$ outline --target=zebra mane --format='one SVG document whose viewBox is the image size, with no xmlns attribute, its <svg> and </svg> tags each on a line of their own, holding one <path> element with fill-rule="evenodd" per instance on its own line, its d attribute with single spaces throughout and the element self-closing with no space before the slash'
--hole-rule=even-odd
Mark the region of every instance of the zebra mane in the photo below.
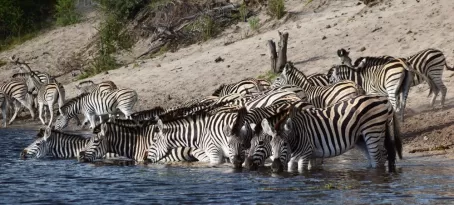
<svg viewBox="0 0 454 205">
<path fill-rule="evenodd" d="M 257 123 L 254 129 L 254 134 L 256 135 L 260 135 L 260 134 L 263 130 L 261 123 Z"/>
<path fill-rule="evenodd" d="M 239 135 L 239 134 L 244 123 L 245 122 L 245 118 L 248 113 L 246 107 L 243 107 L 238 110 L 236 119 L 233 126 L 231 130 L 231 134 L 234 135 L 234 134 Z"/>
<path fill-rule="evenodd" d="M 92 85 L 95 83 L 93 81 L 89 80 L 85 81 L 82 81 L 77 85 L 81 86 Z"/>
<path fill-rule="evenodd" d="M 212 94 L 212 96 L 218 96 L 218 98 L 221 92 L 224 88 L 226 85 L 227 84 L 221 84 Z"/>
<path fill-rule="evenodd" d="M 293 72 L 298 75 L 302 77 L 306 80 L 307 80 L 307 76 L 301 71 L 299 70 L 295 67 L 293 62 L 292 61 L 288 61 L 285 66 L 285 68 L 289 71 Z"/>
<path fill-rule="evenodd" d="M 155 113 L 153 112 L 159 113 L 163 113 L 165 111 L 161 106 L 157 106 L 153 108 L 152 109 L 139 111 L 132 114 L 132 116 L 135 116 L 146 113 Z"/>
<path fill-rule="evenodd" d="M 30 72 L 27 72 L 23 73 L 16 73 L 12 75 L 12 78 L 23 77 L 29 77 L 31 75 Z"/>
<path fill-rule="evenodd" d="M 105 122 L 100 124 L 99 124 L 94 127 L 92 133 L 94 134 L 98 134 L 101 130 L 101 126 L 104 124 L 111 126 L 118 127 L 125 129 L 132 132 L 132 131 L 136 131 L 144 126 L 137 125 L 139 126 L 134 126 L 118 124 L 114 122 Z"/>
<path fill-rule="evenodd" d="M 363 61 L 364 59 L 368 60 L 366 61 L 373 64 L 384 64 L 394 59 L 392 56 L 388 56 L 384 55 L 386 56 L 376 56 L 372 57 L 370 56 L 360 57 L 357 59 L 355 61 L 353 65 L 355 68 L 359 66 L 362 60 Z"/>
</svg>

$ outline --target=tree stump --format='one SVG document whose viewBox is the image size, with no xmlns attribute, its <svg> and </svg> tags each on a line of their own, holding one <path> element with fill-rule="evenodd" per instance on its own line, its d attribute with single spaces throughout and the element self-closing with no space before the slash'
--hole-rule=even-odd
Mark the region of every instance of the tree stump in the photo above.
<svg viewBox="0 0 454 205">
<path fill-rule="evenodd" d="M 281 73 L 287 62 L 287 46 L 288 38 L 289 34 L 287 32 L 283 33 L 282 33 L 278 31 L 280 39 L 278 43 L 278 49 L 276 52 L 276 45 L 274 41 L 272 40 L 268 40 L 268 46 L 270 50 L 271 70 L 275 73 Z"/>
</svg>

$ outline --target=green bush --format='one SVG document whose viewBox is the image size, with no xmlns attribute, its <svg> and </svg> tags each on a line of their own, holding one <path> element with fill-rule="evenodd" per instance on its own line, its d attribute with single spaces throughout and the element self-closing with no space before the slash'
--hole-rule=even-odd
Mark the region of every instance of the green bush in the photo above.
<svg viewBox="0 0 454 205">
<path fill-rule="evenodd" d="M 119 19 L 129 19 L 133 17 L 136 13 L 135 12 L 147 1 L 139 0 L 97 0 L 97 1 L 101 6 L 101 8 L 105 14 L 114 15 Z"/>
<path fill-rule="evenodd" d="M 247 13 L 248 15 L 248 10 L 245 3 L 242 3 L 239 9 L 239 16 L 241 21 L 244 22 L 246 21 Z"/>
<path fill-rule="evenodd" d="M 207 40 L 215 36 L 216 33 L 218 29 L 216 23 L 210 16 L 206 15 L 204 16 L 199 17 L 199 19 L 187 27 L 188 30 L 191 31 L 202 34 L 200 36 L 202 40 Z"/>
<path fill-rule="evenodd" d="M 57 25 L 64 26 L 74 24 L 79 22 L 80 20 L 80 14 L 76 12 L 76 6 L 74 1 L 72 0 L 57 0 L 57 3 L 55 7 L 56 11 L 55 18 L 56 16 L 56 21 Z"/>
<path fill-rule="evenodd" d="M 252 17 L 248 19 L 248 21 L 249 25 L 252 30 L 257 31 L 260 26 L 260 21 L 258 17 Z"/>
<path fill-rule="evenodd" d="M 275 80 L 280 74 L 277 74 L 272 71 L 267 71 L 267 73 L 258 76 L 258 79 L 264 79 L 268 81 L 269 82 L 271 82 Z"/>
<path fill-rule="evenodd" d="M 284 0 L 269 0 L 268 3 L 268 12 L 274 17 L 278 19 L 282 18 L 285 14 L 285 5 Z"/>
</svg>

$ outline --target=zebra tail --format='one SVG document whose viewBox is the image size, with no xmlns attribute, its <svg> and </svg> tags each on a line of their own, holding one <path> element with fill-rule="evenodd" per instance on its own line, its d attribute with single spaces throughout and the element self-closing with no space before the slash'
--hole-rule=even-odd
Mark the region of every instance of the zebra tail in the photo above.
<svg viewBox="0 0 454 205">
<path fill-rule="evenodd" d="M 454 65 L 453 67 L 449 67 L 447 63 L 445 61 L 445 66 L 447 70 L 454 71 Z"/>
<path fill-rule="evenodd" d="M 384 143 L 387 154 L 387 157 L 389 172 L 395 172 L 396 153 L 397 148 L 395 140 L 392 139 L 392 134 L 390 131 L 390 122 L 388 122 L 388 124 L 386 127 L 385 135 L 385 139 Z M 393 117 L 393 121 L 396 121 L 397 119 Z M 394 122 L 393 125 L 394 127 Z"/>
<path fill-rule="evenodd" d="M 393 115 L 393 123 L 394 137 L 394 144 L 398 155 L 400 160 L 401 158 L 401 161 L 403 157 L 402 156 L 403 144 L 402 144 L 400 128 L 399 121 L 397 118 L 397 116 L 395 112 Z"/>
<path fill-rule="evenodd" d="M 433 93 L 436 88 L 436 86 L 434 82 L 426 76 L 422 74 L 422 73 L 417 70 L 414 69 L 408 62 L 401 59 L 399 59 L 404 66 L 404 68 L 408 71 L 412 72 L 413 73 L 424 79 L 429 85 L 430 89 L 428 96 L 429 96 Z"/>
<path fill-rule="evenodd" d="M 57 86 L 57 91 L 59 95 L 59 109 L 60 113 L 62 113 L 61 108 L 64 104 L 64 100 L 65 96 L 63 95 L 62 94 L 60 87 L 57 82 L 56 86 L 57 84 L 56 88 Z"/>
</svg>

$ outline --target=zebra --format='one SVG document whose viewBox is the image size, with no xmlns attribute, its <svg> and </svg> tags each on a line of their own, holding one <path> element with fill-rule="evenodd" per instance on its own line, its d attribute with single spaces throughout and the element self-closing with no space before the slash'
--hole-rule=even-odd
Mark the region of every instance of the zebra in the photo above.
<svg viewBox="0 0 454 205">
<path fill-rule="evenodd" d="M 353 81 L 341 81 L 331 85 L 325 86 L 315 86 L 308 82 L 307 78 L 304 73 L 298 70 L 294 67 L 293 63 L 289 61 L 285 66 L 279 78 L 282 84 L 289 84 L 298 86 L 303 88 L 308 101 L 316 107 L 321 108 L 329 106 L 337 102 L 354 97 L 360 95 L 364 95 L 364 90 Z"/>
<path fill-rule="evenodd" d="M 281 130 L 276 131 L 266 123 L 262 125 L 266 133 L 272 135 L 271 145 L 273 157 L 272 170 L 279 171 L 288 165 L 288 170 L 293 170 L 293 162 L 298 162 L 298 170 L 301 172 L 308 168 L 308 162 L 311 161 L 311 166 L 315 158 L 324 158 L 337 156 L 342 154 L 354 147 L 356 145 L 360 145 L 369 162 L 369 167 L 382 167 L 386 161 L 385 156 L 387 156 L 389 171 L 393 171 L 395 167 L 396 151 L 400 159 L 402 159 L 402 142 L 400 136 L 399 126 L 391 104 L 386 97 L 378 96 L 369 96 L 360 96 L 344 101 L 338 103 L 332 106 L 325 108 L 297 109 L 292 107 L 289 117 L 284 123 Z"/>
<path fill-rule="evenodd" d="M 10 120 L 8 124 L 11 124 L 15 119 L 17 115 L 21 109 L 21 104 L 27 108 L 30 112 L 33 121 L 35 117 L 35 115 L 33 105 L 33 97 L 31 93 L 27 92 L 27 86 L 25 82 L 19 81 L 11 81 L 0 86 L 0 92 L 2 92 L 5 96 L 5 100 L 12 104 L 14 108 L 14 113 Z"/>
<path fill-rule="evenodd" d="M 152 140 L 157 126 L 153 123 L 142 127 L 126 126 L 108 122 L 97 125 L 93 131 L 96 135 L 91 138 L 79 155 L 79 161 L 84 162 L 91 162 L 102 157 L 105 153 L 113 153 L 142 163 L 146 157 L 147 149 L 153 141 Z M 159 162 L 165 162 L 186 161 L 190 162 L 195 161 L 199 158 L 203 158 L 204 153 L 200 153 L 195 149 L 187 147 L 178 147 L 169 151 L 169 153 Z"/>
<path fill-rule="evenodd" d="M 105 114 L 114 114 L 118 108 L 126 117 L 126 118 L 130 119 L 130 115 L 134 112 L 132 110 L 134 106 L 138 99 L 136 91 L 129 89 L 119 89 L 112 92 L 106 93 L 101 93 L 97 92 L 88 94 L 88 93 L 83 94 L 65 103 L 61 108 L 60 114 L 55 123 L 55 127 L 58 131 L 66 127 L 70 119 L 74 117 L 78 114 L 84 114 L 86 120 L 88 119 L 90 123 L 90 129 L 93 129 L 95 126 L 95 116 L 98 115 L 99 116 Z"/>
<path fill-rule="evenodd" d="M 50 113 L 50 120 L 48 126 L 49 127 L 50 127 L 53 121 L 54 114 L 53 109 L 53 104 L 57 102 L 58 99 L 59 109 L 64 105 L 65 93 L 63 86 L 58 83 L 50 83 L 46 85 L 43 85 L 38 91 L 37 100 L 39 107 L 39 118 L 44 126 L 45 124 L 45 120 L 43 120 L 42 116 L 42 112 L 44 108 L 44 105 L 47 105 L 47 107 Z M 47 119 L 47 115 L 45 114 L 45 115 Z"/>
<path fill-rule="evenodd" d="M 276 125 L 281 124 L 280 122 L 284 120 L 288 117 L 289 111 L 283 112 L 270 118 L 263 119 L 261 123 L 256 124 L 254 128 L 254 136 L 251 140 L 251 147 L 248 152 L 248 156 L 245 161 L 245 167 L 253 171 L 258 169 L 258 167 L 263 166 L 266 159 L 272 156 L 271 145 L 272 135 L 265 133 L 263 129 L 264 123 L 269 123 L 272 125 Z M 314 108 L 313 105 L 305 101 L 300 101 L 292 104 L 292 106 L 301 109 L 305 109 Z"/>
<path fill-rule="evenodd" d="M 289 107 L 288 104 L 278 104 L 262 108 L 256 108 L 247 112 L 244 107 L 236 113 L 218 113 L 211 116 L 204 112 L 198 113 L 194 115 L 168 121 L 164 124 L 162 120 L 158 120 L 157 124 L 158 128 L 157 134 L 153 143 L 148 152 L 148 160 L 153 163 L 164 157 L 170 148 L 181 147 L 193 147 L 202 149 L 209 159 L 211 165 L 221 164 L 224 156 L 229 158 L 235 168 L 241 167 L 245 157 L 244 149 L 249 148 L 252 135 L 252 131 L 250 124 L 259 122 L 264 118 L 274 115 L 284 109 Z M 239 117 L 238 115 L 243 115 L 247 113 L 246 117 Z M 242 150 L 235 153 L 234 150 Z"/>
<path fill-rule="evenodd" d="M 454 68 L 448 66 L 443 52 L 437 49 L 428 48 L 406 58 L 407 62 L 416 70 L 425 76 L 434 83 L 435 86 L 430 90 L 429 95 L 433 93 L 434 94 L 430 102 L 430 106 L 433 107 L 434 104 L 439 92 L 441 91 L 441 102 L 442 108 L 444 105 L 447 89 L 442 80 L 442 77 L 444 66 L 447 70 L 454 71 Z M 349 56 L 349 52 L 345 51 L 345 49 L 338 50 L 338 55 L 342 63 L 344 63 L 348 66 L 352 67 L 351 62 L 352 61 Z M 413 79 L 412 86 L 418 85 L 425 81 L 425 79 L 419 75 L 415 75 Z"/>
<path fill-rule="evenodd" d="M 220 97 L 234 93 L 246 94 L 266 90 L 270 85 L 269 83 L 263 80 L 260 80 L 252 78 L 247 78 L 238 82 L 230 84 L 223 84 L 218 87 L 213 93 L 212 96 L 215 96 Z"/>
<path fill-rule="evenodd" d="M 313 85 L 316 86 L 328 86 L 329 84 L 329 79 L 327 75 L 326 74 L 316 73 L 307 76 L 307 81 Z"/>
<path fill-rule="evenodd" d="M 17 79 L 23 79 L 26 83 L 28 88 L 28 92 L 33 92 L 36 90 L 38 90 L 38 87 L 37 89 L 33 80 L 33 76 L 35 76 L 38 78 L 39 82 L 43 84 L 52 82 L 56 81 L 48 74 L 35 71 L 33 73 L 29 72 L 21 73 L 16 73 L 12 75 L 12 78 Z"/>
<path fill-rule="evenodd" d="M 118 89 L 115 83 L 111 81 L 102 81 L 101 83 L 97 84 L 90 80 L 86 81 L 83 81 L 79 83 L 76 87 L 78 90 L 80 95 L 81 94 L 86 93 L 101 92 L 101 93 L 114 91 L 114 90 Z"/>
<path fill-rule="evenodd" d="M 360 57 L 355 62 L 355 69 L 344 65 L 338 65 L 334 66 L 329 70 L 328 75 L 330 78 L 330 82 L 337 82 L 341 80 L 351 80 L 355 82 L 365 90 L 367 94 L 376 94 L 386 96 L 388 97 L 396 112 L 401 111 L 401 120 L 404 121 L 404 112 L 406 101 L 408 95 L 413 73 L 425 77 L 408 65 L 404 59 L 395 59 L 391 57 Z M 432 81 L 428 80 L 430 86 L 434 87 Z"/>
<path fill-rule="evenodd" d="M 165 112 L 164 108 L 158 106 L 153 108 L 152 109 L 140 111 L 135 113 L 131 114 L 131 118 L 138 121 L 154 119 L 156 115 L 157 117 Z"/>
</svg>

